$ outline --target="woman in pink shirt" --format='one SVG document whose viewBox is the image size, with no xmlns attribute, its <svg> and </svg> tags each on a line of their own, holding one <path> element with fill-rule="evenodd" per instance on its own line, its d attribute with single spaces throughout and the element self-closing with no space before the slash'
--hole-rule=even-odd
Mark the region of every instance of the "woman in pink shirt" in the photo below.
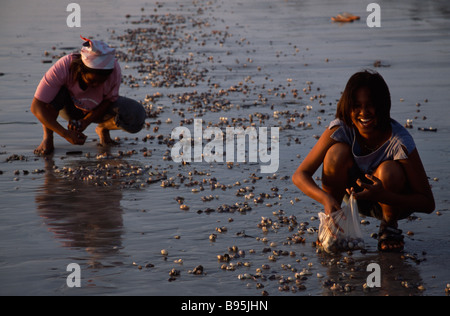
<svg viewBox="0 0 450 316">
<path fill-rule="evenodd" d="M 96 133 L 100 136 L 100 145 L 109 145 L 114 143 L 110 136 L 110 130 L 122 129 L 130 133 L 137 133 L 142 129 L 146 116 L 143 106 L 136 101 L 119 95 L 119 89 L 121 82 L 121 69 L 115 57 L 115 50 L 107 46 L 104 42 L 82 38 L 84 42 L 80 54 L 71 54 L 61 58 L 49 69 L 40 82 L 35 93 L 31 106 L 31 112 L 42 122 L 44 133 L 42 143 L 36 148 L 35 153 L 41 155 L 51 154 L 54 150 L 53 136 L 54 131 L 73 145 L 81 145 L 85 144 L 86 136 L 82 132 L 92 123 L 97 123 Z M 67 129 L 58 123 L 57 119 L 59 115 L 69 122 Z"/>
</svg>

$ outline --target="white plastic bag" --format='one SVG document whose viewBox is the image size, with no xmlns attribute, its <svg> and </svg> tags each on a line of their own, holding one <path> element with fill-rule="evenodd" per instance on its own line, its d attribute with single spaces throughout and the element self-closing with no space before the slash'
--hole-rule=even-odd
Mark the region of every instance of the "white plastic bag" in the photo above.
<svg viewBox="0 0 450 316">
<path fill-rule="evenodd" d="M 364 242 L 362 233 L 360 227 L 360 220 L 357 202 L 353 195 L 349 198 L 344 199 L 344 205 L 341 210 L 335 212 L 328 216 L 324 212 L 319 213 L 320 224 L 319 228 L 318 237 L 320 243 L 323 249 L 328 253 L 336 253 L 342 251 L 361 249 L 364 249 Z"/>
</svg>

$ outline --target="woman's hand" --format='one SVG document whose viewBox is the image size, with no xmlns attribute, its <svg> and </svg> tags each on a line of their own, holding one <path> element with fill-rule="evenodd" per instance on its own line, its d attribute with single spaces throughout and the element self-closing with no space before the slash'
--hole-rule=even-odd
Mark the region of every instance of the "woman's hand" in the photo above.
<svg viewBox="0 0 450 316">
<path fill-rule="evenodd" d="M 325 201 L 323 205 L 324 205 L 324 211 L 326 215 L 331 215 L 332 213 L 337 211 L 341 209 L 341 207 L 337 201 L 330 195 L 328 195 L 328 197 Z"/>
<path fill-rule="evenodd" d="M 365 177 L 374 183 L 372 184 L 368 184 L 364 183 L 359 179 L 356 181 L 357 185 L 361 187 L 364 191 L 357 193 L 356 194 L 353 188 L 350 189 L 350 193 L 347 189 L 348 194 L 353 193 L 356 199 L 360 199 L 374 201 L 379 201 L 385 189 L 380 179 L 372 175 L 366 174 Z"/>
<path fill-rule="evenodd" d="M 87 138 L 87 136 L 80 132 L 76 130 L 70 130 L 69 128 L 65 134 L 64 138 L 69 142 L 74 145 L 83 145 L 85 142 Z"/>
</svg>

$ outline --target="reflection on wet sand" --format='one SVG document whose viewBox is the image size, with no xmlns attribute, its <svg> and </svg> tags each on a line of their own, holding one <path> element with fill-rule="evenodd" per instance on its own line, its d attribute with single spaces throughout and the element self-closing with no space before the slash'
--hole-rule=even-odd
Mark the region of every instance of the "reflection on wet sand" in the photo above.
<svg viewBox="0 0 450 316">
<path fill-rule="evenodd" d="M 106 187 L 97 187 L 71 179 L 64 179 L 56 175 L 54 171 L 54 159 L 48 158 L 45 164 L 45 180 L 43 185 L 36 195 L 36 201 L 38 213 L 43 219 L 49 230 L 54 233 L 55 238 L 61 242 L 64 247 L 84 249 L 88 255 L 88 259 L 90 267 L 101 267 L 105 265 L 100 262 L 110 256 L 116 254 L 121 247 L 123 228 L 122 210 L 120 204 L 123 195 L 116 184 Z M 78 160 L 76 164 L 82 164 Z"/>
<path fill-rule="evenodd" d="M 323 255 L 322 261 L 324 265 L 328 266 L 327 272 L 323 279 L 323 295 L 352 295 L 397 296 L 420 295 L 421 291 L 418 288 L 423 282 L 418 269 L 412 265 L 402 253 L 380 253 L 366 253 L 363 257 L 345 256 L 345 253 L 340 257 L 331 258 L 327 255 Z M 380 269 L 380 287 L 375 287 L 371 288 L 364 286 L 368 278 L 373 273 L 372 269 L 367 270 L 368 264 L 375 263 L 379 265 Z"/>
</svg>

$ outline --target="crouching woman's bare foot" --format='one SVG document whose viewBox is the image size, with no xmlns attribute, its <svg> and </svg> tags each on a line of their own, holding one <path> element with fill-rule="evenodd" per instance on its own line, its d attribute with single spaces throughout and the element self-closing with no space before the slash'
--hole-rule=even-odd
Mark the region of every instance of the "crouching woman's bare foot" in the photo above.
<svg viewBox="0 0 450 316">
<path fill-rule="evenodd" d="M 99 145 L 102 146 L 115 146 L 119 144 L 119 143 L 113 140 L 112 139 L 110 135 L 110 130 L 106 128 L 101 125 L 98 125 L 95 130 L 100 139 L 100 141 Z"/>
<path fill-rule="evenodd" d="M 54 145 L 53 136 L 47 136 L 49 137 L 44 137 L 40 145 L 34 150 L 34 154 L 39 156 L 43 156 L 52 154 L 54 151 Z"/>
</svg>

